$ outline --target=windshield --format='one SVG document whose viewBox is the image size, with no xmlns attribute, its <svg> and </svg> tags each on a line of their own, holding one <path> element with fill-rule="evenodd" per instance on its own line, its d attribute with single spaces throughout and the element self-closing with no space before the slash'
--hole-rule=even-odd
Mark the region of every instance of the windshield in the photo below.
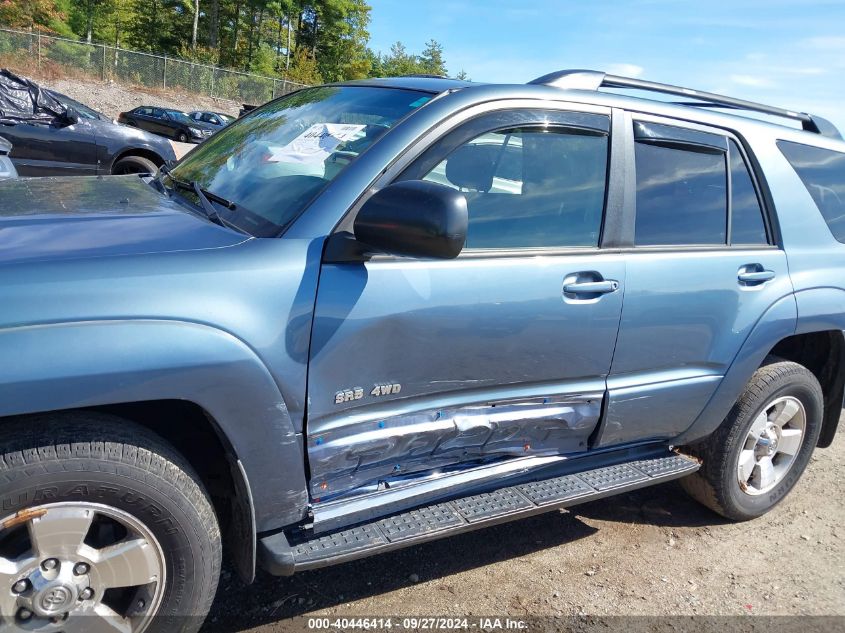
<svg viewBox="0 0 845 633">
<path fill-rule="evenodd" d="M 340 172 L 398 120 L 430 99 L 430 94 L 400 89 L 351 86 L 324 86 L 302 90 L 267 104 L 236 121 L 205 141 L 173 169 L 172 178 L 182 182 L 197 183 L 201 189 L 231 202 L 231 206 L 217 205 L 221 218 L 249 233 L 260 237 L 277 235 Z"/>
<path fill-rule="evenodd" d="M 165 110 L 166 113 L 171 119 L 181 123 L 190 124 L 194 122 L 186 113 L 178 111 L 172 110 Z"/>
<path fill-rule="evenodd" d="M 60 93 L 50 91 L 51 94 L 59 101 L 63 103 L 66 107 L 69 106 L 73 107 L 81 117 L 89 119 L 106 119 L 105 115 L 102 114 L 83 104 Z"/>
</svg>

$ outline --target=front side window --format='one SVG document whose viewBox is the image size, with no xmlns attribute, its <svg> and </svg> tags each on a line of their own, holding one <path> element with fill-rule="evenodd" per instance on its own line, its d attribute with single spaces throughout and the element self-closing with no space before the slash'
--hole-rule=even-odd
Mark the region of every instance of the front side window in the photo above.
<svg viewBox="0 0 845 633">
<path fill-rule="evenodd" d="M 469 219 L 466 249 L 505 249 L 551 247 L 597 247 L 601 230 L 607 177 L 608 135 L 602 132 L 544 125 L 529 125 L 488 132 L 472 138 L 456 148 L 421 178 L 463 191 L 467 200 Z"/>
<path fill-rule="evenodd" d="M 636 195 L 635 246 L 675 245 L 721 245 L 727 242 L 727 182 L 726 157 L 724 152 L 703 147 L 695 150 L 664 144 L 637 141 L 635 145 Z"/>
<path fill-rule="evenodd" d="M 778 141 L 777 145 L 799 177 L 812 197 L 834 237 L 840 242 L 845 243 L 845 153 L 786 141 Z"/>
<path fill-rule="evenodd" d="M 226 127 L 199 146 L 172 170 L 171 180 L 195 184 L 204 190 L 231 203 L 225 206 L 212 197 L 212 202 L 223 219 L 256 236 L 276 235 L 297 216 L 325 186 L 399 120 L 431 99 L 429 94 L 411 90 L 357 86 L 323 86 L 302 90 L 266 104 Z M 180 191 L 180 195 L 191 198 L 190 192 Z"/>
</svg>

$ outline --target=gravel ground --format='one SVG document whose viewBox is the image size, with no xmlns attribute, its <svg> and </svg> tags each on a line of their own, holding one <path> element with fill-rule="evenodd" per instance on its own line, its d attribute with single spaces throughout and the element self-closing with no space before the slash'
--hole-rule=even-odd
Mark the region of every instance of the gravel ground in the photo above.
<svg viewBox="0 0 845 633">
<path fill-rule="evenodd" d="M 828 621 L 800 618 L 777 619 L 775 630 L 845 630 L 845 466 L 845 438 L 841 432 L 831 448 L 818 450 L 800 483 L 784 502 L 763 518 L 740 524 L 729 523 L 690 500 L 674 482 L 540 516 L 327 569 L 302 573 L 290 578 L 274 578 L 260 572 L 255 584 L 245 588 L 230 570 L 225 572 L 205 632 L 306 630 L 307 619 L 295 616 L 507 616 L 518 618 L 557 615 L 555 622 L 588 622 L 600 630 L 613 629 L 614 616 L 697 615 L 688 621 L 702 624 L 701 616 L 841 616 Z M 704 619 L 704 630 L 731 628 L 730 623 L 745 623 L 743 630 L 772 630 L 771 620 L 742 618 Z M 767 626 L 747 628 L 748 623 L 765 621 Z M 673 619 L 668 630 L 684 629 Z M 631 629 L 629 617 L 622 629 Z"/>
<path fill-rule="evenodd" d="M 132 87 L 111 83 L 88 82 L 61 80 L 46 81 L 43 85 L 66 95 L 113 118 L 117 117 L 120 112 L 131 110 L 138 106 L 145 105 L 176 109 L 187 112 L 198 110 L 207 110 L 238 116 L 240 104 L 199 95 L 166 90 Z"/>
</svg>

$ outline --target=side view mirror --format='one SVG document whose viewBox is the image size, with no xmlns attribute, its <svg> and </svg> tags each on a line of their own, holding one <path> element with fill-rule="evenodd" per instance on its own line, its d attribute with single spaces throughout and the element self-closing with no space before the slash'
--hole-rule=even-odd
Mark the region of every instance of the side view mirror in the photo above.
<svg viewBox="0 0 845 633">
<path fill-rule="evenodd" d="M 356 240 L 376 251 L 400 256 L 446 259 L 456 258 L 465 244 L 468 224 L 467 203 L 463 194 L 456 190 L 436 183 L 416 180 L 394 183 L 377 192 L 364 203 L 354 220 L 354 234 Z"/>
<path fill-rule="evenodd" d="M 68 106 L 65 113 L 62 118 L 62 123 L 66 126 L 73 125 L 79 122 L 79 115 L 77 111 L 72 107 Z"/>
</svg>

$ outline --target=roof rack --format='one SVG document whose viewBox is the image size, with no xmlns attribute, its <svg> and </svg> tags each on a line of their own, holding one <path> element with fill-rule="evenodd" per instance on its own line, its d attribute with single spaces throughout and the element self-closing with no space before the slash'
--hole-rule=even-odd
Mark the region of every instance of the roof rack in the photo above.
<svg viewBox="0 0 845 633">
<path fill-rule="evenodd" d="M 565 89 L 598 90 L 602 88 L 620 88 L 633 89 L 691 98 L 697 101 L 675 102 L 679 105 L 701 107 L 714 107 L 750 111 L 800 121 L 803 130 L 836 139 L 842 138 L 838 130 L 832 123 L 821 117 L 703 91 L 666 84 L 608 74 L 599 71 L 585 70 L 561 70 L 543 76 L 529 82 L 530 84 L 545 85 Z"/>
</svg>

